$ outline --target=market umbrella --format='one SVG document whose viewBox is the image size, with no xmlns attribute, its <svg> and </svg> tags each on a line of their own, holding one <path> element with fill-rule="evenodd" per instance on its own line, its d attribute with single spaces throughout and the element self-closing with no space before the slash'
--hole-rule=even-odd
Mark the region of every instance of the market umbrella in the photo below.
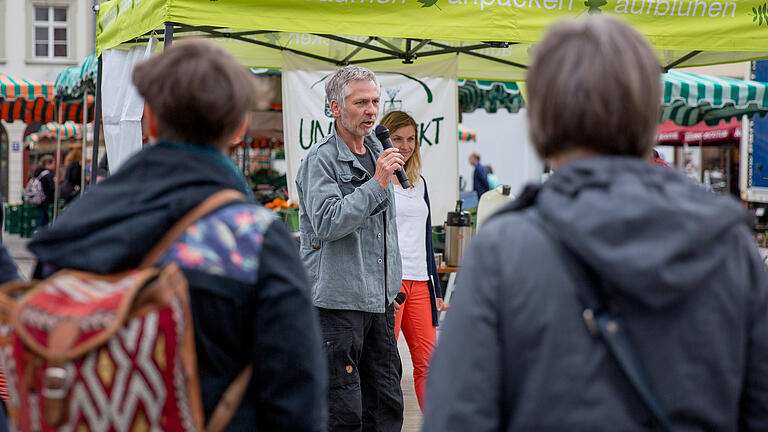
<svg viewBox="0 0 768 432">
<path fill-rule="evenodd" d="M 55 82 L 54 88 L 57 99 L 68 101 L 71 106 L 62 107 L 64 120 L 75 120 L 82 123 L 83 127 L 95 118 L 93 107 L 93 95 L 95 91 L 98 68 L 98 59 L 95 54 L 86 57 L 80 65 L 66 68 L 59 73 Z M 81 190 L 85 189 L 86 136 L 83 136 L 83 147 L 81 165 Z"/>
<path fill-rule="evenodd" d="M 95 90 L 95 83 L 98 65 L 98 58 L 94 55 L 90 55 L 79 65 L 66 68 L 59 73 L 54 84 L 54 89 L 56 98 L 64 101 L 81 100 L 84 94 L 93 94 Z"/>
<path fill-rule="evenodd" d="M 49 138 L 57 138 L 58 134 L 61 133 L 61 139 L 78 139 L 82 138 L 82 126 L 74 121 L 67 121 L 61 124 L 53 122 L 50 122 L 42 126 L 37 132 L 30 134 L 25 138 L 24 143 L 34 149 L 35 145 L 39 140 Z"/>
<path fill-rule="evenodd" d="M 0 74 L 0 99 L 7 100 L 22 99 L 33 100 L 39 98 L 48 99 L 52 99 L 53 95 L 53 85 L 50 83 L 46 83 L 10 75 Z"/>
</svg>

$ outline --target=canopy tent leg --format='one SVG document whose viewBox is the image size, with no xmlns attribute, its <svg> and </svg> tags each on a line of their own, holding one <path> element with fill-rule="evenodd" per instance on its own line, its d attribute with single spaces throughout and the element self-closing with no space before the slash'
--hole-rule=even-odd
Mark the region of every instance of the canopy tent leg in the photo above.
<svg viewBox="0 0 768 432">
<path fill-rule="evenodd" d="M 95 92 L 95 108 L 92 149 L 91 176 L 90 184 L 95 185 L 97 180 L 99 151 L 98 151 L 101 120 L 102 111 L 101 106 L 102 79 L 103 63 L 103 55 L 99 55 L 98 59 L 97 80 Z"/>
<path fill-rule="evenodd" d="M 165 23 L 164 44 L 164 50 L 166 50 L 171 47 L 173 41 L 174 31 L 174 23 L 168 22 Z"/>
<path fill-rule="evenodd" d="M 60 180 L 61 157 L 61 143 L 62 123 L 61 101 L 56 101 L 56 117 L 58 121 L 57 134 L 56 168 L 55 170 L 54 187 L 53 213 L 52 224 L 56 220 L 58 212 L 58 204 L 60 196 L 60 185 L 59 178 Z"/>
<path fill-rule="evenodd" d="M 83 110 L 82 127 L 81 166 L 81 170 L 80 193 L 82 194 L 85 188 L 85 174 L 87 139 L 86 126 L 87 128 L 88 119 L 87 92 L 84 92 L 83 99 Z"/>
</svg>

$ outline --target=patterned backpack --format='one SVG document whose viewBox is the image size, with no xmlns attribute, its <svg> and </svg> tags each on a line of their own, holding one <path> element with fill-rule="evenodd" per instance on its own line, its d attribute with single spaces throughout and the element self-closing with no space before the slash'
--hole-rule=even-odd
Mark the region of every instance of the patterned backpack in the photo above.
<svg viewBox="0 0 768 432">
<path fill-rule="evenodd" d="M 189 226 L 210 212 L 228 203 L 245 198 L 238 191 L 226 190 L 215 194 L 193 209 L 172 228 L 144 259 L 138 269 L 107 276 L 63 269 L 44 281 L 14 282 L 0 287 L 0 364 L 5 370 L 9 393 L 8 411 L 15 430 L 26 431 L 198 431 L 219 431 L 224 429 L 238 407 L 250 380 L 251 366 L 243 370 L 227 390 L 204 428 L 203 413 L 197 370 L 194 338 L 187 281 L 177 265 L 171 264 L 160 268 L 152 266 Z"/>
<path fill-rule="evenodd" d="M 42 178 L 51 172 L 48 170 L 43 170 L 39 175 L 30 179 L 25 189 L 24 198 L 25 202 L 31 204 L 35 205 L 39 205 L 43 203 L 46 199 L 46 195 L 43 189 L 42 182 Z"/>
</svg>

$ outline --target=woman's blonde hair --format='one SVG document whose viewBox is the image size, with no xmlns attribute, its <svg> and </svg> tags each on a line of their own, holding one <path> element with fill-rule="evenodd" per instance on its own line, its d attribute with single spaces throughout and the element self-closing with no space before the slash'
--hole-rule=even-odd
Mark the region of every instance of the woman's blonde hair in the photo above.
<svg viewBox="0 0 768 432">
<path fill-rule="evenodd" d="M 405 168 L 406 173 L 409 180 L 413 184 L 421 178 L 421 170 L 422 164 L 420 152 L 420 143 L 418 137 L 418 125 L 414 119 L 408 114 L 402 111 L 389 111 L 382 119 L 380 123 L 388 128 L 391 135 L 400 128 L 412 126 L 416 134 L 415 141 L 415 145 L 413 153 L 406 163 Z"/>
<path fill-rule="evenodd" d="M 76 162 L 80 163 L 82 158 L 82 150 L 78 147 L 69 150 L 66 156 L 64 166 L 69 166 L 72 162 Z"/>
</svg>

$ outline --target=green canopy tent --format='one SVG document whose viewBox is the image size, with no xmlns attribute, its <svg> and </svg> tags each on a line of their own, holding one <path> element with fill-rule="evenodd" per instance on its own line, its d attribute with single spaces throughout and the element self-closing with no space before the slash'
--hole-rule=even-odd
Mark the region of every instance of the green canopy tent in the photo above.
<svg viewBox="0 0 768 432">
<path fill-rule="evenodd" d="M 89 114 L 91 110 L 89 106 L 89 97 L 95 93 L 98 64 L 98 60 L 95 54 L 85 58 L 85 59 L 80 65 L 68 67 L 62 70 L 58 75 L 54 85 L 54 93 L 56 98 L 62 101 L 82 101 L 82 130 L 85 130 L 86 123 L 93 120 L 95 116 Z M 86 140 L 86 134 L 82 133 L 82 142 L 81 179 L 80 190 L 85 190 Z M 94 141 L 96 147 L 99 141 Z"/>
<path fill-rule="evenodd" d="M 661 64 L 666 68 L 723 63 L 768 57 L 766 22 L 761 14 L 763 0 L 731 1 L 703 0 L 638 0 L 602 1 L 548 0 L 350 0 L 343 1 L 311 0 L 231 0 L 215 2 L 196 0 L 112 0 L 99 5 L 97 52 L 133 42 L 140 42 L 153 33 L 164 36 L 192 34 L 208 35 L 224 45 L 246 66 L 276 68 L 281 66 L 280 51 L 289 51 L 333 64 L 406 63 L 459 54 L 459 76 L 464 78 L 518 80 L 524 79 L 532 45 L 538 41 L 547 27 L 560 18 L 601 11 L 625 19 L 647 37 L 657 51 Z"/>
<path fill-rule="evenodd" d="M 622 0 L 614 1 L 532 0 L 272 0 L 231 0 L 214 2 L 198 0 L 110 0 L 99 5 L 96 52 L 146 42 L 152 35 L 168 44 L 176 37 L 199 36 L 209 37 L 229 51 L 244 65 L 250 67 L 281 68 L 283 50 L 336 65 L 357 64 L 385 67 L 459 56 L 459 77 L 484 80 L 524 80 L 532 46 L 539 40 L 547 27 L 558 19 L 600 12 L 623 18 L 646 36 L 656 50 L 661 65 L 666 68 L 735 62 L 768 57 L 768 21 L 763 13 L 762 0 L 732 1 L 706 0 Z M 97 118 L 101 103 L 97 92 Z"/>
</svg>

